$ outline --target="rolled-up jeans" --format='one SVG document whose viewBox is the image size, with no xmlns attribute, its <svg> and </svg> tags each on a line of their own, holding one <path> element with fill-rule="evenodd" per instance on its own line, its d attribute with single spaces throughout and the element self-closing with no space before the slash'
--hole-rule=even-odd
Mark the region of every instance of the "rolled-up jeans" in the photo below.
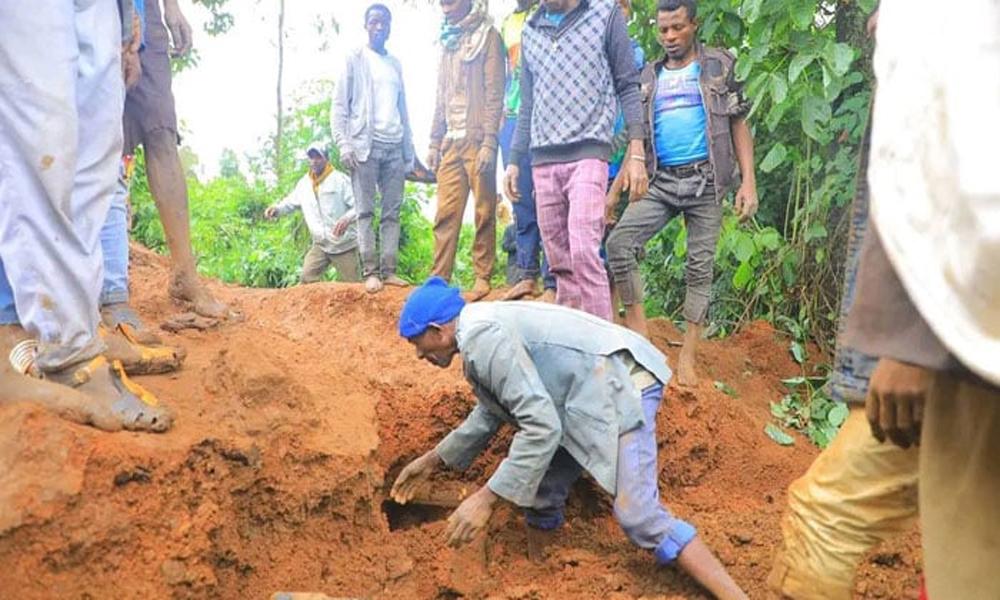
<svg viewBox="0 0 1000 600">
<path fill-rule="evenodd" d="M 617 491 L 614 503 L 614 515 L 629 540 L 641 548 L 652 550 L 658 563 L 665 564 L 674 561 L 683 549 L 696 535 L 696 530 L 691 524 L 672 515 L 660 501 L 658 486 L 656 415 L 663 392 L 662 384 L 657 383 L 642 390 L 642 403 L 645 419 L 643 426 L 620 436 L 617 471 Z M 556 453 L 538 489 L 534 505 L 526 510 L 527 524 L 538 529 L 555 529 L 564 523 L 564 506 L 571 487 L 582 472 L 582 466 L 561 446 Z"/>
<path fill-rule="evenodd" d="M 677 215 L 683 214 L 687 230 L 686 293 L 683 314 L 686 321 L 697 324 L 705 323 L 709 307 L 716 247 L 722 224 L 722 206 L 715 194 L 714 173 L 708 161 L 659 169 L 651 182 L 647 195 L 637 202 L 630 204 L 608 238 L 606 243 L 608 258 L 613 279 L 623 304 L 628 306 L 641 302 L 642 288 L 637 257 L 649 240 Z"/>
</svg>

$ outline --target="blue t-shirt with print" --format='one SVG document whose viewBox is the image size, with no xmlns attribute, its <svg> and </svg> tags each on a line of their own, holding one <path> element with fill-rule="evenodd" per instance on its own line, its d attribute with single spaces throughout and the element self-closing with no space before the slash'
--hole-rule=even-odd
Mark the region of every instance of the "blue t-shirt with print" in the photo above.
<svg viewBox="0 0 1000 600">
<path fill-rule="evenodd" d="M 700 66 L 696 60 L 687 66 L 677 70 L 661 69 L 658 75 L 656 96 L 654 102 L 654 137 L 656 154 L 659 163 L 668 166 L 676 166 L 706 159 L 709 155 L 706 130 L 706 113 L 699 86 Z"/>
</svg>

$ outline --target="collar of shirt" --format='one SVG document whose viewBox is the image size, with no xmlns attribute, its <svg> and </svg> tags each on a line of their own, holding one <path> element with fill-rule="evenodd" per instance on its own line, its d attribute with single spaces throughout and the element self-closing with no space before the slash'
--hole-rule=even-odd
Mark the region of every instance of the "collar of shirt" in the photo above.
<svg viewBox="0 0 1000 600">
<path fill-rule="evenodd" d="M 542 30 L 548 29 L 552 33 L 561 33 L 571 24 L 584 12 L 590 7 L 590 0 L 580 0 L 579 5 L 574 9 L 565 15 L 561 22 L 558 25 L 547 18 L 547 11 L 541 7 L 537 9 L 528 21 L 529 26 Z"/>
</svg>

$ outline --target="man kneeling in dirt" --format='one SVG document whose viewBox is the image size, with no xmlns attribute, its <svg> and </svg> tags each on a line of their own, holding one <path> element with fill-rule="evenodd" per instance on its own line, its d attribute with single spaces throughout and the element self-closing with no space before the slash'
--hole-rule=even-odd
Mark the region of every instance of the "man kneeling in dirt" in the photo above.
<svg viewBox="0 0 1000 600">
<path fill-rule="evenodd" d="M 457 354 L 461 354 L 465 374 L 479 401 L 468 418 L 435 447 L 405 467 L 392 487 L 392 498 L 401 504 L 410 501 L 440 464 L 457 469 L 467 468 L 505 421 L 517 429 L 507 457 L 485 485 L 466 499 L 449 518 L 446 534 L 452 547 L 469 542 L 485 528 L 499 497 L 525 508 L 529 527 L 551 531 L 564 523 L 563 509 L 571 486 L 585 469 L 603 489 L 614 496 L 614 515 L 632 542 L 653 552 L 658 564 L 676 563 L 719 598 L 747 598 L 688 522 L 674 516 L 659 502 L 655 415 L 671 373 L 662 354 L 638 334 L 580 311 L 549 304 L 517 302 L 465 304 L 458 290 L 435 276 L 409 295 L 400 315 L 399 333 L 416 347 L 417 356 L 445 369 Z"/>
</svg>

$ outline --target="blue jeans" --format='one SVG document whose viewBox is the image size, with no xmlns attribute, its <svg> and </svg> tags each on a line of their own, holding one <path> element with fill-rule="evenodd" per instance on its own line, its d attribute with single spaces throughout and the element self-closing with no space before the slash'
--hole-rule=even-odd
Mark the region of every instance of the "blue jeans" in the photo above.
<svg viewBox="0 0 1000 600">
<path fill-rule="evenodd" d="M 15 307 L 13 291 L 10 285 L 4 268 L 2 259 L 0 259 L 0 325 L 4 325 L 19 324 L 19 319 Z"/>
<path fill-rule="evenodd" d="M 639 547 L 652 550 L 659 564 L 666 564 L 674 561 L 683 549 L 697 534 L 692 525 L 672 515 L 659 501 L 656 426 L 656 414 L 664 387 L 658 383 L 644 389 L 642 395 L 645 423 L 641 428 L 625 433 L 620 437 L 617 473 L 617 492 L 614 504 L 614 515 L 628 538 Z M 556 453 L 538 489 L 533 507 L 526 509 L 526 520 L 530 526 L 540 529 L 555 529 L 564 523 L 564 506 L 571 487 L 581 473 L 583 467 L 561 446 Z"/>
<path fill-rule="evenodd" d="M 512 202 L 516 228 L 517 264 L 520 274 L 520 279 L 535 279 L 541 275 L 545 289 L 556 289 L 555 277 L 549 273 L 548 264 L 542 247 L 541 236 L 537 221 L 530 156 L 526 154 L 521 161 L 517 186 L 520 197 L 519 202 Z M 509 163 L 511 145 L 517 121 L 512 118 L 506 118 L 499 136 L 500 149 L 505 168 Z"/>
<path fill-rule="evenodd" d="M 843 343 L 842 339 L 849 313 L 853 305 L 862 244 L 869 222 L 869 192 L 866 177 L 869 151 L 866 138 L 866 143 L 862 150 L 862 155 L 855 197 L 851 207 L 851 217 L 844 268 L 844 281 L 838 323 L 838 333 L 833 366 L 828 385 L 831 399 L 852 403 L 863 403 L 867 394 L 869 380 L 874 369 L 878 362 L 878 358 L 861 352 Z"/>
<path fill-rule="evenodd" d="M 108 214 L 100 233 L 104 262 L 104 276 L 100 300 L 101 306 L 117 303 L 125 303 L 129 301 L 128 283 L 129 245 L 127 223 L 127 204 L 128 186 L 121 177 L 112 196 Z"/>
</svg>

